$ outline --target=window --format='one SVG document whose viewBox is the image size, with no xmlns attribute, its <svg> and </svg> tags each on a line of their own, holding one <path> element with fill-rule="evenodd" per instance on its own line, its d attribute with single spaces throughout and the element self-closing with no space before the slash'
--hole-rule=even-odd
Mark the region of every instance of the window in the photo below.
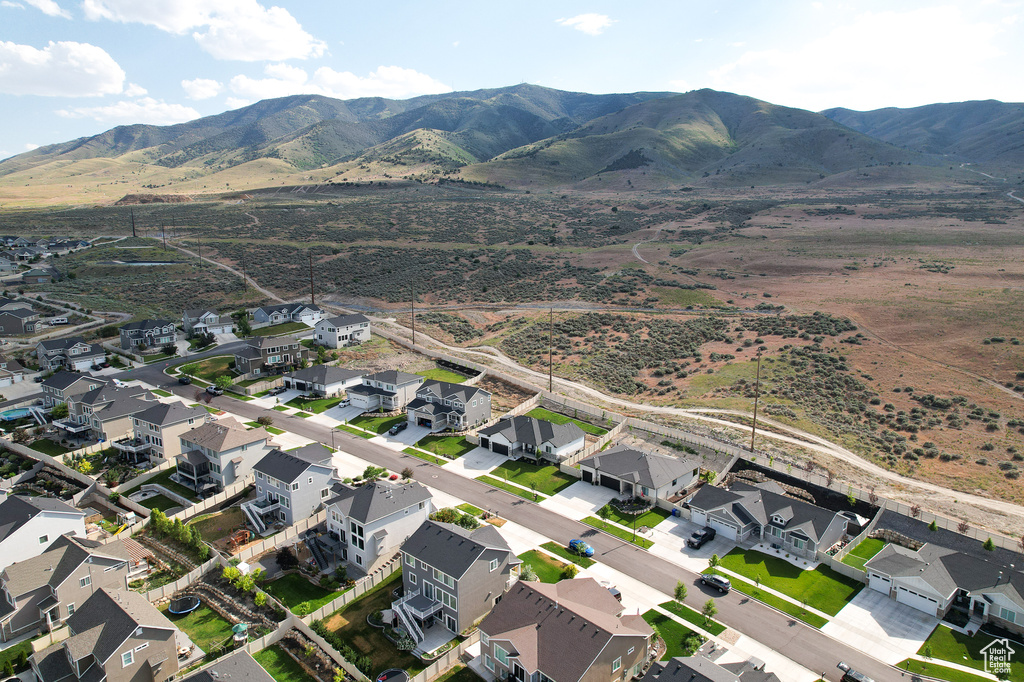
<svg viewBox="0 0 1024 682">
<path fill-rule="evenodd" d="M 484 647 L 488 646 L 489 640 L 489 636 L 481 631 L 480 634 L 480 642 L 482 647 Z"/>
<path fill-rule="evenodd" d="M 498 645 L 494 645 L 493 649 L 494 649 L 495 658 L 504 665 L 508 666 L 508 652 Z"/>
<path fill-rule="evenodd" d="M 308 483 L 311 484 L 313 483 L 313 477 L 309 477 L 308 479 Z"/>
<path fill-rule="evenodd" d="M 498 567 L 499 563 L 498 559 L 494 559 L 490 561 L 489 570 L 491 571 L 495 571 Z"/>
<path fill-rule="evenodd" d="M 410 573 L 409 576 L 409 580 L 410 584 L 414 585 L 417 584 L 417 578 L 416 574 Z"/>
<path fill-rule="evenodd" d="M 406 565 L 410 566 L 411 567 L 415 567 L 416 563 L 416 561 L 414 557 L 408 554 L 406 556 Z"/>
<path fill-rule="evenodd" d="M 81 587 L 83 588 L 89 586 L 91 583 L 91 577 L 89 576 L 85 576 L 79 580 L 80 586 Z"/>
<path fill-rule="evenodd" d="M 76 604 L 72 603 L 67 606 L 68 615 L 69 617 L 74 614 L 75 610 L 75 605 Z"/>
<path fill-rule="evenodd" d="M 135 647 L 134 651 L 137 652 L 142 650 L 148 647 L 150 643 L 146 642 L 142 644 L 139 644 L 141 645 Z"/>
<path fill-rule="evenodd" d="M 629 655 L 633 653 L 635 649 L 635 647 L 630 647 L 627 652 L 627 655 Z"/>
<path fill-rule="evenodd" d="M 1000 607 L 1000 618 L 1007 621 L 1011 623 L 1016 623 L 1016 612 Z"/>
<path fill-rule="evenodd" d="M 299 482 L 296 482 L 291 485 L 291 491 L 295 491 L 299 490 L 299 486 L 300 486 Z"/>
<path fill-rule="evenodd" d="M 134 651 L 127 651 L 122 654 L 122 663 L 123 667 L 131 666 L 134 662 Z"/>
<path fill-rule="evenodd" d="M 615 658 L 612 664 L 612 671 L 613 673 L 617 671 L 621 668 L 621 657 Z"/>
<path fill-rule="evenodd" d="M 39 544 L 45 544 L 48 540 L 48 535 L 44 535 L 39 537 Z"/>
<path fill-rule="evenodd" d="M 793 537 L 792 542 L 793 546 L 798 549 L 802 549 L 806 547 L 806 542 L 808 541 L 799 538 Z"/>
<path fill-rule="evenodd" d="M 362 565 L 362 559 L 360 555 L 356 555 L 356 561 L 357 565 Z M 360 547 L 360 549 L 363 549 L 363 547 Z"/>
<path fill-rule="evenodd" d="M 489 655 L 485 655 L 484 660 L 485 667 L 490 671 L 494 672 L 494 668 L 493 659 Z"/>
<path fill-rule="evenodd" d="M 320 494 L 321 499 L 325 499 L 329 497 L 330 493 L 330 489 L 328 488 L 323 488 L 321 492 L 321 496 Z"/>
</svg>

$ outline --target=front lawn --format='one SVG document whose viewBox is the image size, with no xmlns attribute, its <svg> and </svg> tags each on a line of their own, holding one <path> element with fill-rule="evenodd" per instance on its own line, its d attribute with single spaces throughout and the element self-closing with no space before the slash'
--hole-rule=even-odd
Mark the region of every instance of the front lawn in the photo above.
<svg viewBox="0 0 1024 682">
<path fill-rule="evenodd" d="M 566 548 L 554 542 L 546 542 L 540 546 L 544 549 L 584 568 L 588 568 L 597 562 L 593 559 L 577 555 L 572 553 Z"/>
<path fill-rule="evenodd" d="M 174 394 L 162 389 L 152 389 L 151 392 L 156 395 L 162 397 L 170 397 Z"/>
<path fill-rule="evenodd" d="M 16 672 L 20 672 L 30 668 L 27 662 L 22 666 L 18 666 L 18 659 L 23 652 L 27 658 L 33 653 L 32 640 L 30 639 L 18 643 L 0 651 L 0 669 L 9 661 Z"/>
<path fill-rule="evenodd" d="M 342 595 L 347 590 L 332 591 L 310 583 L 305 577 L 298 573 L 292 573 L 272 581 L 265 586 L 265 591 L 279 600 L 296 615 L 304 616 L 318 609 Z"/>
<path fill-rule="evenodd" d="M 658 605 L 662 608 L 716 636 L 722 633 L 727 628 L 723 625 L 715 620 L 706 620 L 702 614 L 684 604 L 674 601 L 670 601 Z"/>
<path fill-rule="evenodd" d="M 427 380 L 433 380 L 450 383 L 460 384 L 467 381 L 467 377 L 457 373 L 441 368 L 436 368 L 415 373 L 422 376 Z"/>
<path fill-rule="evenodd" d="M 336 429 L 341 430 L 364 439 L 369 439 L 374 437 L 372 433 L 368 433 L 353 427 L 346 424 L 342 424 L 335 427 Z M 422 456 L 414 452 L 410 452 L 409 454 L 414 454 L 417 456 Z"/>
<path fill-rule="evenodd" d="M 309 677 L 301 666 L 278 645 L 273 645 L 257 653 L 252 657 L 278 682 L 305 682 Z"/>
<path fill-rule="evenodd" d="M 983 677 L 956 669 L 943 666 L 930 662 L 919 661 L 915 659 L 907 659 L 897 665 L 900 670 L 950 682 L 991 682 L 991 678 Z"/>
<path fill-rule="evenodd" d="M 653 528 L 672 515 L 664 509 L 653 507 L 647 511 L 635 516 L 625 513 L 610 504 L 605 506 L 609 512 L 609 520 L 614 521 L 624 526 L 632 528 L 635 519 L 636 528 L 646 527 Z"/>
<path fill-rule="evenodd" d="M 527 416 L 557 424 L 574 423 L 587 433 L 598 436 L 604 435 L 608 429 L 582 421 L 538 407 L 533 409 L 526 413 Z"/>
<path fill-rule="evenodd" d="M 803 570 L 784 559 L 752 550 L 736 548 L 720 559 L 722 567 L 751 580 L 760 579 L 761 584 L 784 594 L 797 601 L 834 616 L 864 587 L 863 583 L 841 575 L 823 564 L 812 570 Z"/>
<path fill-rule="evenodd" d="M 799 605 L 771 593 L 762 591 L 753 585 L 731 576 L 725 576 L 720 572 L 713 569 L 707 569 L 703 573 L 716 573 L 729 579 L 733 589 L 741 593 L 754 598 L 782 612 L 819 629 L 829 621 L 819 615 L 807 611 Z"/>
<path fill-rule="evenodd" d="M 43 438 L 35 441 L 28 446 L 33 450 L 57 458 L 71 451 L 63 446 L 51 440 Z"/>
<path fill-rule="evenodd" d="M 252 336 L 276 336 L 301 331 L 307 332 L 311 331 L 311 327 L 304 323 L 300 322 L 288 322 L 280 324 L 264 327 L 252 330 Z"/>
<path fill-rule="evenodd" d="M 394 425 L 400 422 L 407 421 L 407 416 L 403 415 L 393 417 L 375 416 L 367 414 L 362 414 L 348 421 L 352 425 L 379 434 L 385 433 Z"/>
<path fill-rule="evenodd" d="M 180 495 L 194 502 L 198 501 L 195 491 L 190 489 L 185 486 L 170 480 L 171 475 L 176 473 L 176 469 L 172 468 L 163 471 L 144 482 L 127 490 L 120 491 L 122 495 L 127 496 L 136 491 L 141 489 L 142 485 L 147 484 L 160 485 L 175 493 Z"/>
<path fill-rule="evenodd" d="M 144 364 L 152 364 L 173 358 L 177 356 L 177 352 L 172 353 L 168 354 L 162 352 L 154 355 L 147 355 L 143 356 Z"/>
<path fill-rule="evenodd" d="M 579 480 L 572 476 L 562 473 L 557 465 L 538 465 L 522 461 L 506 461 L 494 469 L 490 473 L 493 477 L 508 480 L 528 488 L 535 485 L 537 491 L 550 496 L 555 494 L 575 483 Z"/>
<path fill-rule="evenodd" d="M 627 530 L 610 523 L 606 523 L 597 517 L 585 517 L 582 522 L 595 528 L 599 529 L 626 541 L 634 544 L 644 549 L 648 549 L 654 544 L 653 541 L 647 539 L 639 535 L 635 535 L 632 530 Z"/>
<path fill-rule="evenodd" d="M 304 399 L 300 397 L 295 397 L 284 404 L 292 407 L 309 412 L 319 414 L 339 404 L 344 399 L 340 397 L 312 399 Z"/>
<path fill-rule="evenodd" d="M 471 443 L 464 437 L 428 435 L 416 443 L 417 447 L 450 459 L 456 459 L 478 447 Z"/>
<path fill-rule="evenodd" d="M 484 513 L 482 509 L 468 503 L 464 503 L 457 506 L 458 509 L 473 516 L 477 517 L 481 517 Z"/>
<path fill-rule="evenodd" d="M 558 583 L 561 579 L 561 573 L 567 564 L 556 560 L 544 553 L 535 550 L 530 550 L 518 556 L 526 564 L 530 565 L 533 569 L 541 582 L 548 583 Z"/>
<path fill-rule="evenodd" d="M 664 661 L 676 657 L 682 657 L 691 656 L 704 641 L 703 637 L 669 617 L 655 610 L 651 609 L 642 615 L 645 620 L 665 642 L 666 650 L 660 660 Z"/>
<path fill-rule="evenodd" d="M 233 624 L 223 618 L 207 606 L 202 604 L 194 611 L 185 615 L 176 615 L 166 611 L 166 605 L 163 610 L 164 615 L 179 629 L 186 633 L 195 644 L 206 653 L 210 653 L 213 648 L 223 644 L 233 636 L 231 628 Z"/>
<path fill-rule="evenodd" d="M 246 425 L 253 428 L 257 428 L 261 427 L 265 429 L 268 433 L 275 435 L 280 435 L 286 432 L 282 429 L 271 426 L 264 426 L 255 421 L 251 421 L 249 422 L 245 422 Z"/>
<path fill-rule="evenodd" d="M 196 371 L 191 375 L 212 383 L 220 376 L 225 375 L 233 377 L 234 373 L 229 367 L 234 361 L 234 356 L 217 356 L 198 361 L 185 363 L 177 368 L 180 370 L 182 366 L 192 365 L 196 365 Z"/>
<path fill-rule="evenodd" d="M 926 649 L 931 648 L 930 657 L 938 661 L 949 661 L 984 672 L 984 656 L 980 650 L 993 641 L 993 636 L 980 633 L 972 637 L 959 633 L 940 623 L 916 653 L 926 656 Z M 1015 656 L 1011 661 L 1011 673 L 1009 679 L 1018 682 L 1024 681 L 1024 662 Z M 943 679 L 952 679 L 937 675 L 933 671 L 936 666 L 929 664 L 926 674 L 935 677 L 943 677 Z M 1010 646 L 1018 650 L 1024 647 L 1011 640 Z"/>
<path fill-rule="evenodd" d="M 866 562 L 877 554 L 886 544 L 885 540 L 874 538 L 866 538 L 854 548 L 843 558 L 842 563 L 843 563 L 858 569 L 863 569 Z"/>
<path fill-rule="evenodd" d="M 532 502 L 539 501 L 539 496 L 534 494 L 532 491 L 526 490 L 487 475 L 483 475 L 474 479 L 522 498 Z"/>
</svg>

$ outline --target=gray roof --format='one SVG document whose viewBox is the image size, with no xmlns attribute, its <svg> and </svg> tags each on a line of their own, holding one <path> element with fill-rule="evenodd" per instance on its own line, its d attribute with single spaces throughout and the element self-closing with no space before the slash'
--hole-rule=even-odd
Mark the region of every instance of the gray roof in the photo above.
<svg viewBox="0 0 1024 682">
<path fill-rule="evenodd" d="M 125 331 L 143 331 L 153 329 L 157 329 L 165 327 L 169 325 L 173 326 L 173 321 L 162 319 L 145 319 L 135 322 L 131 322 L 121 326 L 119 329 Z"/>
<path fill-rule="evenodd" d="M 721 665 L 701 656 L 686 657 L 677 657 L 665 662 L 655 662 L 640 682 L 781 682 L 780 678 L 773 673 L 757 670 L 748 662 L 738 662 Z"/>
<path fill-rule="evenodd" d="M 148 396 L 152 398 L 151 394 L 146 394 L 143 396 L 121 395 L 117 396 L 98 410 L 94 410 L 94 415 L 102 422 L 127 416 L 134 415 L 149 409 L 156 403 L 154 399 L 144 399 Z"/>
<path fill-rule="evenodd" d="M 60 370 L 43 381 L 42 385 L 60 390 L 64 390 L 71 386 L 78 381 L 94 382 L 99 385 L 103 385 L 107 384 L 107 380 L 99 377 L 94 377 L 88 373 L 79 373 Z"/>
<path fill-rule="evenodd" d="M 219 315 L 214 311 L 207 308 L 197 308 L 193 309 L 188 309 L 184 310 L 184 316 L 190 319 L 197 319 L 207 314 L 208 313 L 212 315 Z"/>
<path fill-rule="evenodd" d="M 365 373 L 364 371 L 347 369 L 334 366 L 319 364 L 292 372 L 285 375 L 297 380 L 319 384 L 328 385 L 351 380 L 362 377 Z"/>
<path fill-rule="evenodd" d="M 418 395 L 426 393 L 438 399 L 450 399 L 457 400 L 465 404 L 472 400 L 479 395 L 483 394 L 489 397 L 490 395 L 487 391 L 471 386 L 466 386 L 462 384 L 451 383 L 433 380 L 429 380 L 424 382 L 422 386 L 416 391 Z"/>
<path fill-rule="evenodd" d="M 100 664 L 108 660 L 134 631 L 141 626 L 175 631 L 176 627 L 142 595 L 132 591 L 101 588 L 92 594 L 66 621 L 73 635 L 62 643 L 77 661 L 92 653 Z"/>
<path fill-rule="evenodd" d="M 75 402 L 95 406 L 113 402 L 121 398 L 128 397 L 136 397 L 151 396 L 146 388 L 134 386 L 120 386 L 112 384 L 104 384 L 75 398 Z"/>
<path fill-rule="evenodd" d="M 617 446 L 606 451 L 597 453 L 580 461 L 580 465 L 594 468 L 605 474 L 609 474 L 630 482 L 656 489 L 669 485 L 675 480 L 691 475 L 699 466 L 696 462 L 660 454 L 636 450 L 623 446 Z"/>
<path fill-rule="evenodd" d="M 116 559 L 130 559 L 122 543 L 115 542 L 105 545 L 98 542 L 66 535 L 62 535 L 47 547 L 42 554 L 10 565 L 3 571 L 4 581 L 11 596 L 18 597 L 45 585 L 56 589 L 83 563 L 91 556 L 96 555 L 105 556 Z"/>
<path fill-rule="evenodd" d="M 40 314 L 30 309 L 20 308 L 15 309 L 0 311 L 0 315 L 9 315 L 23 319 L 32 317 L 36 317 Z"/>
<path fill-rule="evenodd" d="M 139 419 L 148 423 L 163 425 L 175 424 L 184 422 L 191 418 L 205 420 L 207 413 L 202 407 L 191 407 L 181 402 L 176 401 L 171 403 L 157 403 L 134 416 Z"/>
<path fill-rule="evenodd" d="M 283 312 L 292 315 L 303 309 L 307 309 L 316 312 L 323 312 L 323 309 L 314 304 L 287 303 L 268 306 L 264 306 L 255 310 L 261 310 L 268 314 L 275 312 Z"/>
<path fill-rule="evenodd" d="M 297 479 L 311 466 L 318 464 L 331 467 L 332 452 L 320 443 L 312 443 L 289 453 L 276 448 L 269 452 L 254 465 L 253 469 L 278 480 L 290 483 Z"/>
<path fill-rule="evenodd" d="M 73 507 L 62 501 L 55 498 L 39 497 L 28 497 L 13 495 L 7 497 L 0 505 L 0 541 L 4 540 L 30 520 L 43 511 L 54 511 L 81 515 L 84 520 L 84 512 Z"/>
<path fill-rule="evenodd" d="M 184 678 L 182 682 L 274 682 L 274 678 L 246 651 L 243 649 L 217 660 L 214 664 L 202 670 Z"/>
<path fill-rule="evenodd" d="M 394 370 L 388 370 L 365 376 L 367 380 L 383 382 L 389 384 L 401 385 L 416 381 L 423 382 L 423 376 Z"/>
<path fill-rule="evenodd" d="M 479 430 L 480 435 L 489 437 L 500 433 L 512 443 L 526 443 L 536 447 L 548 442 L 557 448 L 572 443 L 585 435 L 584 431 L 574 423 L 557 424 L 527 416 L 502 417 L 495 425 Z"/>
<path fill-rule="evenodd" d="M 329 324 L 335 327 L 344 327 L 358 324 L 369 323 L 369 319 L 365 315 L 359 314 L 349 314 L 326 319 Z"/>
<path fill-rule="evenodd" d="M 78 344 L 87 344 L 83 337 L 79 335 L 64 338 L 54 339 L 45 339 L 39 342 L 39 346 L 48 351 L 57 350 L 66 350 Z"/>
<path fill-rule="evenodd" d="M 432 496 L 427 488 L 416 482 L 393 484 L 388 482 L 376 481 L 354 488 L 336 486 L 334 490 L 339 494 L 328 502 L 328 506 L 334 506 L 347 517 L 355 519 L 363 524 L 368 524 L 401 510 L 430 500 Z"/>
<path fill-rule="evenodd" d="M 475 530 L 470 531 L 457 525 L 428 520 L 421 525 L 402 546 L 402 551 L 457 579 L 483 554 L 488 551 L 500 551 L 508 554 L 511 563 L 519 563 L 509 546 L 495 528 L 489 524 L 484 524 Z"/>
</svg>

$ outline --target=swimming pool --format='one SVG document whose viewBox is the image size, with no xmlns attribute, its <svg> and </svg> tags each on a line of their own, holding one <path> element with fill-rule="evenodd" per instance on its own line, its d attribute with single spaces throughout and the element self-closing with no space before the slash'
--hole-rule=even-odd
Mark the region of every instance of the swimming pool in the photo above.
<svg viewBox="0 0 1024 682">
<path fill-rule="evenodd" d="M 30 413 L 29 409 L 23 408 L 19 408 L 0 412 L 0 418 L 4 421 L 13 421 L 29 415 Z"/>
</svg>

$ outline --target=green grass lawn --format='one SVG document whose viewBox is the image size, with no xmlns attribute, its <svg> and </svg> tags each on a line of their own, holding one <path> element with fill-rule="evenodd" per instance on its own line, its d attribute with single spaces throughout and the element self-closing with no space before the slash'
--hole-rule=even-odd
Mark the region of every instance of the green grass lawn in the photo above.
<svg viewBox="0 0 1024 682">
<path fill-rule="evenodd" d="M 609 512 L 609 520 L 614 521 L 624 526 L 632 528 L 635 519 L 637 528 L 644 526 L 651 528 L 655 527 L 660 523 L 671 516 L 668 511 L 655 507 L 639 515 L 635 516 L 624 513 L 611 505 L 605 505 Z"/>
<path fill-rule="evenodd" d="M 828 614 L 835 615 L 864 587 L 863 583 L 841 575 L 826 566 L 820 565 L 815 570 L 802 570 L 785 559 L 755 551 L 735 548 L 721 559 L 721 566 L 751 580 L 760 579 L 761 584 Z"/>
<path fill-rule="evenodd" d="M 150 509 L 158 509 L 163 512 L 165 512 L 170 509 L 181 506 L 179 503 L 163 495 L 157 495 L 146 499 L 139 502 L 139 504 Z"/>
<path fill-rule="evenodd" d="M 278 645 L 273 645 L 257 653 L 252 657 L 278 682 L 303 682 L 309 678 L 302 667 Z"/>
<path fill-rule="evenodd" d="M 196 527 L 204 541 L 213 543 L 244 527 L 245 523 L 244 514 L 239 506 L 232 506 L 220 511 L 200 516 L 189 522 L 188 525 Z"/>
<path fill-rule="evenodd" d="M 537 491 L 549 495 L 554 495 L 578 481 L 579 479 L 561 472 L 558 466 L 550 465 L 537 465 L 522 461 L 506 461 L 491 471 L 490 475 L 496 478 L 513 482 L 528 488 L 535 484 Z"/>
<path fill-rule="evenodd" d="M 979 634 L 972 637 L 959 633 L 941 624 L 935 629 L 917 653 L 924 656 L 926 647 L 931 647 L 931 658 L 937 661 L 949 661 L 984 672 L 984 657 L 980 651 L 994 639 L 990 635 Z M 1018 682 L 1024 681 L 1024 662 L 1017 655 L 1011 661 L 1011 674 L 1009 679 Z M 1023 647 L 1012 641 L 1011 646 L 1019 652 Z M 938 676 L 930 671 L 935 667 L 928 663 L 929 675 Z"/>
<path fill-rule="evenodd" d="M 289 322 L 265 327 L 252 330 L 252 336 L 273 336 L 287 334 L 300 331 L 311 332 L 311 327 L 301 322 Z"/>
<path fill-rule="evenodd" d="M 196 610 L 186 615 L 179 616 L 166 612 L 166 605 L 162 613 L 179 629 L 186 633 L 199 648 L 208 653 L 215 647 L 224 643 L 233 636 L 231 628 L 233 624 L 223 618 L 207 606 L 201 604 Z"/>
<path fill-rule="evenodd" d="M 483 682 L 481 678 L 469 668 L 465 666 L 458 666 L 450 670 L 434 681 L 437 682 Z"/>
<path fill-rule="evenodd" d="M 450 460 L 448 460 L 424 453 L 412 447 L 406 447 L 401 451 L 404 453 L 437 465 L 442 466 Z M 359 434 L 365 437 L 370 437 L 365 434 Z"/>
<path fill-rule="evenodd" d="M 190 404 L 190 407 L 200 407 L 204 409 L 211 414 L 217 414 L 223 411 L 218 408 L 212 407 L 208 405 L 199 403 Z"/>
<path fill-rule="evenodd" d="M 161 389 L 152 389 L 151 392 L 161 397 L 171 397 L 173 394 L 165 390 Z"/>
<path fill-rule="evenodd" d="M 866 562 L 877 554 L 886 544 L 885 540 L 874 538 L 866 538 L 848 553 L 842 560 L 843 563 L 858 569 L 863 569 Z"/>
<path fill-rule="evenodd" d="M 235 393 L 231 391 L 226 391 L 223 395 L 227 397 L 246 402 L 254 400 L 254 398 L 250 396 Z"/>
<path fill-rule="evenodd" d="M 436 368 L 415 373 L 422 376 L 427 380 L 434 380 L 443 382 L 460 384 L 468 380 L 466 376 L 441 368 Z"/>
<path fill-rule="evenodd" d="M 366 432 L 345 424 L 342 424 L 335 427 L 335 428 L 365 439 L 369 439 L 374 437 L 374 434 Z M 416 454 L 416 456 L 422 456 L 413 452 L 407 454 Z"/>
<path fill-rule="evenodd" d="M 644 619 L 666 643 L 666 651 L 660 660 L 664 661 L 679 656 L 690 656 L 693 652 L 684 647 L 683 640 L 689 635 L 697 635 L 693 631 L 667 616 L 652 609 L 641 615 Z M 700 637 L 701 643 L 704 637 Z"/>
<path fill-rule="evenodd" d="M 722 633 L 727 628 L 723 625 L 715 620 L 705 620 L 704 616 L 695 610 L 683 604 L 674 601 L 670 601 L 658 605 L 662 608 L 716 636 Z"/>
<path fill-rule="evenodd" d="M 228 366 L 234 362 L 234 356 L 217 356 L 194 362 L 183 363 L 185 365 L 196 364 L 196 371 L 193 376 L 212 383 L 221 375 L 234 376 L 234 372 Z"/>
<path fill-rule="evenodd" d="M 262 426 L 266 431 L 274 435 L 279 435 L 285 433 L 285 431 L 276 427 L 270 426 Z M 262 425 L 255 421 L 251 421 L 249 422 L 245 422 L 246 425 L 255 428 L 261 427 Z"/>
<path fill-rule="evenodd" d="M 306 578 L 299 574 L 295 573 L 286 575 L 271 582 L 265 586 L 265 591 L 279 600 L 296 615 L 303 616 L 313 612 L 342 595 L 345 590 L 331 591 L 309 582 Z"/>
<path fill-rule="evenodd" d="M 956 669 L 938 665 L 932 662 L 924 662 L 911 659 L 907 659 L 896 666 L 901 670 L 951 682 L 990 682 L 991 678 L 983 677 Z"/>
<path fill-rule="evenodd" d="M 429 435 L 423 438 L 416 443 L 417 447 L 451 459 L 456 459 L 478 447 L 471 443 L 464 437 Z"/>
<path fill-rule="evenodd" d="M 726 576 L 730 581 L 734 590 L 756 599 L 813 627 L 821 629 L 828 621 L 824 618 L 814 613 L 808 612 L 799 605 L 770 593 L 758 589 L 753 585 L 732 576 Z M 703 573 L 716 573 L 724 575 L 713 569 L 707 569 Z"/>
<path fill-rule="evenodd" d="M 500 479 L 497 479 L 486 475 L 475 478 L 477 480 L 532 502 L 542 499 L 539 495 L 536 495 L 532 492 L 507 483 Z"/>
<path fill-rule="evenodd" d="M 457 506 L 458 509 L 473 516 L 477 517 L 481 517 L 484 513 L 482 509 L 468 503 L 464 503 Z"/>
<path fill-rule="evenodd" d="M 593 559 L 573 554 L 566 548 L 554 542 L 546 542 L 540 546 L 550 552 L 584 568 L 588 568 L 597 562 Z"/>
<path fill-rule="evenodd" d="M 392 417 L 385 417 L 369 415 L 364 414 L 351 419 L 349 423 L 360 428 L 379 434 L 386 433 L 393 425 L 407 420 L 407 416 L 403 415 Z"/>
<path fill-rule="evenodd" d="M 519 555 L 519 558 L 526 564 L 530 565 L 536 573 L 540 581 L 546 583 L 558 583 L 561 579 L 561 572 L 565 568 L 566 564 L 552 558 L 546 554 L 536 550 L 531 550 Z"/>
<path fill-rule="evenodd" d="M 562 415 L 543 408 L 538 407 L 533 409 L 525 414 L 528 416 L 547 421 L 557 424 L 574 423 L 587 433 L 599 436 L 606 434 L 608 429 Z"/>
<path fill-rule="evenodd" d="M 35 441 L 29 446 L 31 449 L 53 457 L 59 457 L 71 450 L 51 440 L 43 438 Z"/>
<path fill-rule="evenodd" d="M 161 485 L 173 492 L 194 502 L 199 501 L 194 491 L 182 485 L 170 480 L 170 476 L 175 472 L 175 468 L 170 468 L 143 482 L 149 484 Z M 127 496 L 140 489 L 143 484 L 142 483 L 127 490 L 121 491 L 122 495 Z"/>
<path fill-rule="evenodd" d="M 315 399 L 309 400 L 296 397 L 287 402 L 286 405 L 309 412 L 319 414 L 335 406 L 344 399 L 340 397 Z"/>
<path fill-rule="evenodd" d="M 148 355 L 142 357 L 145 365 L 153 364 L 176 357 L 178 353 L 167 354 L 162 352 L 155 355 Z"/>
<path fill-rule="evenodd" d="M 655 543 L 639 535 L 634 536 L 633 531 L 623 529 L 610 523 L 606 523 L 599 518 L 595 517 L 585 517 L 582 522 L 593 527 L 601 530 L 640 547 L 644 549 L 649 549 Z"/>
<path fill-rule="evenodd" d="M 305 419 L 310 417 L 313 416 L 309 413 L 299 411 L 301 412 L 297 412 L 292 416 L 294 416 Z"/>
<path fill-rule="evenodd" d="M 286 407 L 282 405 L 276 405 L 272 407 L 273 410 L 281 412 L 287 412 L 289 408 Z"/>
<path fill-rule="evenodd" d="M 19 655 L 23 652 L 28 656 L 33 653 L 32 649 L 31 640 L 26 640 L 0 651 L 0 670 L 9 660 L 16 673 L 30 668 L 27 662 L 24 666 L 18 666 L 17 661 Z"/>
</svg>

